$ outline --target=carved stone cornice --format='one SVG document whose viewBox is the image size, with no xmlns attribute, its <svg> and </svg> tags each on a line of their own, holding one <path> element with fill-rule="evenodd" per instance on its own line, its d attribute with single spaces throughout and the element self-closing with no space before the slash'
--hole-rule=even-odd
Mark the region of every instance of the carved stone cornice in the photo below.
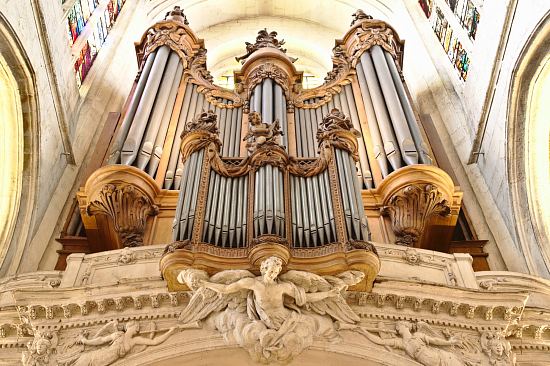
<svg viewBox="0 0 550 366">
<path fill-rule="evenodd" d="M 392 55 L 400 71 L 402 69 L 403 63 L 404 42 L 399 37 L 395 29 L 383 21 L 374 19 L 361 12 L 354 20 L 351 27 L 341 41 L 337 41 L 337 45 L 341 45 L 348 55 L 352 67 L 355 67 L 362 53 L 377 45 L 381 47 Z"/>
<path fill-rule="evenodd" d="M 443 196 L 436 186 L 428 183 L 426 184 L 411 184 L 404 187 L 390 197 L 386 206 L 382 207 L 381 213 L 390 217 L 391 221 L 392 229 L 396 237 L 396 244 L 408 246 L 415 246 L 421 237 L 427 224 L 432 216 L 437 215 L 446 216 L 450 214 L 450 207 L 448 201 Z"/>
<path fill-rule="evenodd" d="M 124 247 L 134 247 L 143 245 L 143 235 L 145 231 L 147 217 L 157 215 L 159 209 L 146 194 L 136 187 L 126 183 L 121 182 L 117 184 L 110 183 L 103 186 L 96 199 L 88 204 L 86 211 L 89 216 L 100 214 L 108 215 L 113 221 L 114 227 Z"/>
</svg>

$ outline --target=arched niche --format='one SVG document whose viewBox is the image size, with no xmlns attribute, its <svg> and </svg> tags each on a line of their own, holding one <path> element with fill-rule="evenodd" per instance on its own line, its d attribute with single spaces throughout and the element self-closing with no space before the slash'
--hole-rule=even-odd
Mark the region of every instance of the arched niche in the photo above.
<svg viewBox="0 0 550 366">
<path fill-rule="evenodd" d="M 511 200 L 520 242 L 531 274 L 550 278 L 550 208 L 548 204 L 550 200 L 550 124 L 548 118 L 550 111 L 550 39 L 550 13 L 547 13 L 538 24 L 523 49 L 514 69 L 509 96 L 508 127 L 507 145 L 508 153 L 508 176 L 512 198 Z"/>
<path fill-rule="evenodd" d="M 17 270 L 17 266 L 31 227 L 37 172 L 38 150 L 37 141 L 38 137 L 37 118 L 37 95 L 35 87 L 34 74 L 29 61 L 20 42 L 6 19 L 0 13 L 0 110 L 2 114 L 2 124 L 0 128 L 0 199 L 2 203 L 0 207 L 0 276 L 12 274 Z"/>
</svg>

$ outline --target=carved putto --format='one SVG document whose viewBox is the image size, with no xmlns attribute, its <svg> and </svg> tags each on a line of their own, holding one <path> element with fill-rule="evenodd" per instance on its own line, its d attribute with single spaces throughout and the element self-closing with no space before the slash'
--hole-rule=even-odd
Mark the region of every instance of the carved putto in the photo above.
<svg viewBox="0 0 550 366">
<path fill-rule="evenodd" d="M 178 274 L 178 281 L 186 284 L 193 292 L 193 296 L 179 318 L 182 328 L 202 327 L 201 321 L 205 320 L 205 326 L 215 329 L 222 333 L 227 342 L 235 342 L 247 349 L 253 360 L 261 362 L 287 362 L 311 345 L 316 337 L 331 341 L 339 339 L 335 322 L 353 327 L 360 319 L 347 304 L 341 293 L 349 286 L 359 283 L 365 275 L 358 271 L 347 271 L 335 276 L 319 276 L 308 272 L 290 271 L 280 275 L 283 263 L 279 257 L 269 257 L 261 263 L 260 271 L 262 275 L 258 277 L 246 270 L 226 270 L 209 277 L 205 271 L 194 269 L 186 269 Z"/>
<path fill-rule="evenodd" d="M 261 48 L 270 47 L 278 49 L 284 53 L 286 53 L 286 49 L 282 48 L 285 43 L 284 39 L 280 41 L 276 39 L 277 32 L 275 31 L 268 32 L 265 28 L 259 31 L 254 44 L 249 43 L 245 41 L 247 54 L 239 57 L 235 57 L 236 61 L 244 63 L 247 58 L 254 52 Z"/>
<path fill-rule="evenodd" d="M 247 141 L 246 146 L 248 151 L 252 153 L 262 146 L 273 145 L 280 146 L 280 136 L 284 135 L 281 129 L 279 120 L 276 120 L 271 124 L 261 122 L 261 115 L 256 112 L 251 112 L 249 115 L 249 120 L 250 126 L 249 131 L 242 141 Z"/>
</svg>

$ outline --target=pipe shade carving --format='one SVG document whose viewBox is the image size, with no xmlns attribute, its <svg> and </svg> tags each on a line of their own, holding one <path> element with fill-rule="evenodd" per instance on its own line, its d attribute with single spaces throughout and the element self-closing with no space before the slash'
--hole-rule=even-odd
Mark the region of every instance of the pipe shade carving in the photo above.
<svg viewBox="0 0 550 366">
<path fill-rule="evenodd" d="M 143 236 L 145 229 L 147 217 L 157 215 L 159 210 L 157 205 L 153 204 L 147 196 L 137 188 L 131 185 L 123 183 L 115 184 L 110 183 L 104 186 L 99 193 L 97 199 L 88 204 L 86 210 L 87 214 L 91 216 L 99 214 L 104 214 L 109 216 L 113 221 L 114 227 L 124 247 L 134 247 L 143 245 Z"/>
<path fill-rule="evenodd" d="M 381 208 L 381 213 L 390 217 L 393 231 L 396 237 L 396 244 L 408 246 L 416 246 L 424 231 L 431 217 L 437 215 L 444 216 L 448 216 L 451 210 L 449 204 L 437 187 L 431 184 L 412 184 L 404 187 L 399 190 L 390 197 L 387 205 Z"/>
</svg>

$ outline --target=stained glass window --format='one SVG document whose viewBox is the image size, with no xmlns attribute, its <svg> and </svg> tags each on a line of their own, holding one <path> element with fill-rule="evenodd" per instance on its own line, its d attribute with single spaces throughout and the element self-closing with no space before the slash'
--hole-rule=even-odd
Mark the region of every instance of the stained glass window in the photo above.
<svg viewBox="0 0 550 366">
<path fill-rule="evenodd" d="M 77 0 L 69 12 L 68 17 L 69 34 L 73 43 L 82 33 L 85 27 L 89 28 L 86 33 L 86 40 L 74 65 L 77 83 L 80 86 L 86 77 L 98 53 L 105 41 L 126 0 L 108 0 L 108 2 L 102 2 L 102 6 L 99 8 L 99 0 Z M 88 21 L 93 13 L 94 14 L 93 20 L 90 25 Z M 95 9 L 100 13 L 94 13 Z"/>
<path fill-rule="evenodd" d="M 433 7 L 433 0 L 419 0 L 419 4 L 423 10 L 427 18 L 430 18 L 431 16 L 432 11 Z"/>
</svg>

